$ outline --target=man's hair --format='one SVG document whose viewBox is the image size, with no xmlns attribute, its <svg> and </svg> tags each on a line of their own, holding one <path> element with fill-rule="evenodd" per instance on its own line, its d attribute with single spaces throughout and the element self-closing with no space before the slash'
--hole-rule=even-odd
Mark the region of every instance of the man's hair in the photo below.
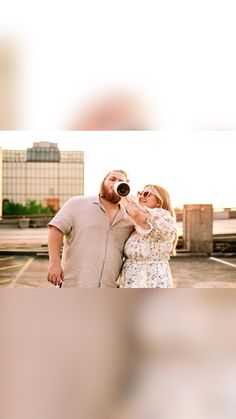
<svg viewBox="0 0 236 419">
<path fill-rule="evenodd" d="M 116 169 L 112 170 L 108 173 L 107 174 L 104 179 L 105 180 L 112 172 L 116 172 L 120 173 L 124 176 L 126 177 L 126 182 L 129 182 L 128 176 L 126 172 L 120 169 Z"/>
</svg>

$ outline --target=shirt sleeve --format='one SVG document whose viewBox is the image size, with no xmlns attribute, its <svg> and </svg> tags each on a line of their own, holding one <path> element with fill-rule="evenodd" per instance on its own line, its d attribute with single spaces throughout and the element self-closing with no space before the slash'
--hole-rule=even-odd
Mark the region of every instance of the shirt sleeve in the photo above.
<svg viewBox="0 0 236 419">
<path fill-rule="evenodd" d="M 150 234 L 160 240 L 166 240 L 171 239 L 176 231 L 176 223 L 174 219 L 169 212 L 161 208 L 156 208 L 152 209 L 145 207 L 149 213 L 147 220 L 148 226 L 150 227 L 146 229 L 135 223 L 135 228 L 138 234 L 142 236 L 146 236 Z"/>
<path fill-rule="evenodd" d="M 48 226 L 53 226 L 57 228 L 65 235 L 69 234 L 72 230 L 73 220 L 73 208 L 75 204 L 75 202 L 74 198 L 72 198 L 66 202 L 52 219 L 49 223 Z"/>
</svg>

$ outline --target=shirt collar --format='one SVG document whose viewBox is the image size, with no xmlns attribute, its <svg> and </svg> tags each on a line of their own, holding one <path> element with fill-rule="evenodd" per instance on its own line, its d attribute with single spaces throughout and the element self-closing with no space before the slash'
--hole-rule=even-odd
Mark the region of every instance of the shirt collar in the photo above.
<svg viewBox="0 0 236 419">
<path fill-rule="evenodd" d="M 105 207 L 104 207 L 100 198 L 100 195 L 96 196 L 94 196 L 92 201 L 94 204 L 98 204 L 101 208 L 105 210 Z M 121 208 L 120 203 L 118 203 L 118 206 L 120 210 Z"/>
</svg>

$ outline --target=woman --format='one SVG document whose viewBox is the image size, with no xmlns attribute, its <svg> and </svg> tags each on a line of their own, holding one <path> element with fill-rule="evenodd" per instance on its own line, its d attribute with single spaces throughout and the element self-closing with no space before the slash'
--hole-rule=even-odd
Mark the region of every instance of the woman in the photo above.
<svg viewBox="0 0 236 419">
<path fill-rule="evenodd" d="M 138 204 L 134 199 L 129 196 L 122 198 L 121 202 L 129 216 L 131 217 L 134 223 L 135 229 L 127 241 L 124 250 L 126 258 L 121 272 L 119 284 L 121 288 L 169 288 L 173 287 L 172 277 L 169 264 L 170 254 L 174 255 L 177 241 L 177 231 L 174 211 L 171 205 L 169 194 L 164 188 L 156 185 L 147 185 L 142 192 L 138 192 Z"/>
</svg>

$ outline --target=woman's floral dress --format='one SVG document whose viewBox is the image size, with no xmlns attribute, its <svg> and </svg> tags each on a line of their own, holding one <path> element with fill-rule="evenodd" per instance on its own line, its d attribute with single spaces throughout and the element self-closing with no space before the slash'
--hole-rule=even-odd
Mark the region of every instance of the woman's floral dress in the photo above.
<svg viewBox="0 0 236 419">
<path fill-rule="evenodd" d="M 124 251 L 126 259 L 123 265 L 119 281 L 120 288 L 173 288 L 172 277 L 169 264 L 170 255 L 172 250 L 173 243 L 177 233 L 176 222 L 169 212 L 161 208 L 156 208 L 152 209 L 145 207 L 150 214 L 147 220 L 150 228 L 145 229 L 135 223 L 135 229 L 137 234 L 132 234 L 128 239 L 125 245 Z"/>
</svg>

